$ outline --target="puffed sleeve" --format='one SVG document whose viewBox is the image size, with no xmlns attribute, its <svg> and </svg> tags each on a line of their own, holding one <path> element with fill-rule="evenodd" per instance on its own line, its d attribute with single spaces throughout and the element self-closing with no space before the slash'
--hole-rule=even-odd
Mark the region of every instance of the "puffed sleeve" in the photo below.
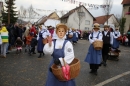
<svg viewBox="0 0 130 86">
<path fill-rule="evenodd" d="M 103 37 L 102 33 L 100 33 L 98 39 L 98 40 L 102 41 L 102 37 Z"/>
<path fill-rule="evenodd" d="M 39 38 L 39 34 L 38 32 L 37 39 L 38 41 Z"/>
<path fill-rule="evenodd" d="M 44 39 L 47 38 L 47 34 L 48 33 L 44 32 L 43 31 L 42 36 Z"/>
<path fill-rule="evenodd" d="M 65 46 L 64 51 L 65 55 L 64 59 L 67 64 L 70 64 L 73 60 L 75 56 L 74 57 L 74 52 L 73 48 L 72 43 L 68 41 Z M 63 64 L 64 66 L 63 62 L 62 58 L 63 57 L 59 58 L 60 61 L 63 67 Z"/>
<path fill-rule="evenodd" d="M 111 31 L 110 33 L 110 43 L 112 46 L 113 42 L 113 35 Z"/>
<path fill-rule="evenodd" d="M 92 35 L 90 33 L 89 37 L 89 41 L 91 44 L 95 41 L 92 39 L 91 40 Z"/>
<path fill-rule="evenodd" d="M 46 35 L 51 36 L 51 33 L 49 31 L 48 29 Z"/>
<path fill-rule="evenodd" d="M 54 44 L 53 41 L 51 46 L 49 46 L 49 43 L 45 44 L 43 50 L 44 53 L 47 54 L 52 54 L 54 50 Z"/>
<path fill-rule="evenodd" d="M 118 36 L 115 36 L 115 32 L 113 32 L 113 36 L 114 38 L 118 38 Z"/>
</svg>

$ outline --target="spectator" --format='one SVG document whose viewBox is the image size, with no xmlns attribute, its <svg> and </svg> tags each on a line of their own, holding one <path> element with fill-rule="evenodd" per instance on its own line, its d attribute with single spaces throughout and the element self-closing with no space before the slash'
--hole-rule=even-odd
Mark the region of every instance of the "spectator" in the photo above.
<svg viewBox="0 0 130 86">
<path fill-rule="evenodd" d="M 5 58 L 6 58 L 6 50 L 8 43 L 8 32 L 5 26 L 5 23 L 4 25 L 3 23 L 2 28 L 0 31 L 2 40 L 1 51 L 1 56 Z"/>
<path fill-rule="evenodd" d="M 127 30 L 128 40 L 129 40 L 128 44 L 130 47 L 130 27 L 128 31 Z"/>
</svg>

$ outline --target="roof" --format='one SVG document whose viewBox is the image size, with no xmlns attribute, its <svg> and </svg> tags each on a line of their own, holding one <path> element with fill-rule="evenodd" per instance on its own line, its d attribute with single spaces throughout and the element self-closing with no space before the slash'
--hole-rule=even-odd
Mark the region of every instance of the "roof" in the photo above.
<svg viewBox="0 0 130 86">
<path fill-rule="evenodd" d="M 44 16 L 36 22 L 39 24 L 44 24 L 47 20 L 48 19 L 54 19 L 58 20 L 59 18 L 59 17 L 56 12 L 52 12 L 51 14 L 47 16 Z M 55 14 L 56 16 L 56 17 L 52 15 Z"/>
<path fill-rule="evenodd" d="M 93 22 L 95 23 L 104 24 L 113 14 L 110 15 L 109 14 L 107 19 L 107 15 L 96 17 L 96 21 Z"/>
<path fill-rule="evenodd" d="M 82 5 L 80 5 L 80 6 L 75 8 L 71 10 L 60 18 L 61 19 L 68 18 L 69 16 L 70 15 L 76 11 L 74 10 L 77 10 L 82 7 L 84 7 L 87 12 L 93 17 L 93 20 L 95 20 L 94 16 Z"/>
<path fill-rule="evenodd" d="M 59 17 L 56 12 L 52 12 L 49 16 L 48 14 L 48 19 L 57 19 L 58 21 Z M 55 16 L 52 15 L 56 14 L 55 15 Z"/>
<path fill-rule="evenodd" d="M 130 0 L 123 0 L 121 4 L 130 4 Z"/>
<path fill-rule="evenodd" d="M 40 24 L 45 24 L 43 23 L 47 20 L 47 16 L 44 16 L 38 20 L 37 23 Z"/>
</svg>

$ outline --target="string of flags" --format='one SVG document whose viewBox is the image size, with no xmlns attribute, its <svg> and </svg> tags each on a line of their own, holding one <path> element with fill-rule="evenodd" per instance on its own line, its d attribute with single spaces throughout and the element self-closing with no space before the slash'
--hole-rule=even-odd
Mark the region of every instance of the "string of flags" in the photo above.
<svg viewBox="0 0 130 86">
<path fill-rule="evenodd" d="M 96 10 L 100 8 L 104 8 L 110 5 L 102 5 L 94 4 L 86 3 L 75 0 L 62 0 L 60 1 L 67 2 L 68 2 L 72 4 L 82 5 L 86 7 L 87 7 L 88 10 Z M 57 12 L 61 13 L 64 12 L 62 13 L 66 13 L 70 11 L 68 10 L 47 10 L 43 9 L 33 8 L 32 11 L 32 15 L 38 16 L 42 16 L 38 13 L 41 12 L 43 12 L 49 14 L 47 13 L 56 12 L 59 13 Z M 30 13 L 26 10 L 28 9 L 26 9 L 22 12 L 19 11 L 19 13 L 18 11 L 19 17 L 24 18 L 28 18 L 28 16 L 26 16 Z M 128 13 L 127 13 L 125 14 L 130 14 Z M 40 12 L 38 12 L 38 11 L 39 11 Z"/>
<path fill-rule="evenodd" d="M 103 5 L 93 4 L 82 2 L 75 0 L 62 0 L 60 1 L 68 2 L 72 4 L 74 4 L 86 6 L 90 7 L 91 9 L 94 8 L 104 8 L 108 6 L 109 5 Z"/>
</svg>

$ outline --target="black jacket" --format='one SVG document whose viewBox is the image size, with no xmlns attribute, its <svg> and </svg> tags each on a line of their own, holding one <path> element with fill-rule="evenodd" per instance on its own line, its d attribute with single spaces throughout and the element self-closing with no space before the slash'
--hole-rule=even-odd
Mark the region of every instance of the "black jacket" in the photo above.
<svg viewBox="0 0 130 86">
<path fill-rule="evenodd" d="M 35 47 L 37 45 L 37 41 L 36 38 L 32 38 L 31 43 L 31 47 Z"/>
</svg>

